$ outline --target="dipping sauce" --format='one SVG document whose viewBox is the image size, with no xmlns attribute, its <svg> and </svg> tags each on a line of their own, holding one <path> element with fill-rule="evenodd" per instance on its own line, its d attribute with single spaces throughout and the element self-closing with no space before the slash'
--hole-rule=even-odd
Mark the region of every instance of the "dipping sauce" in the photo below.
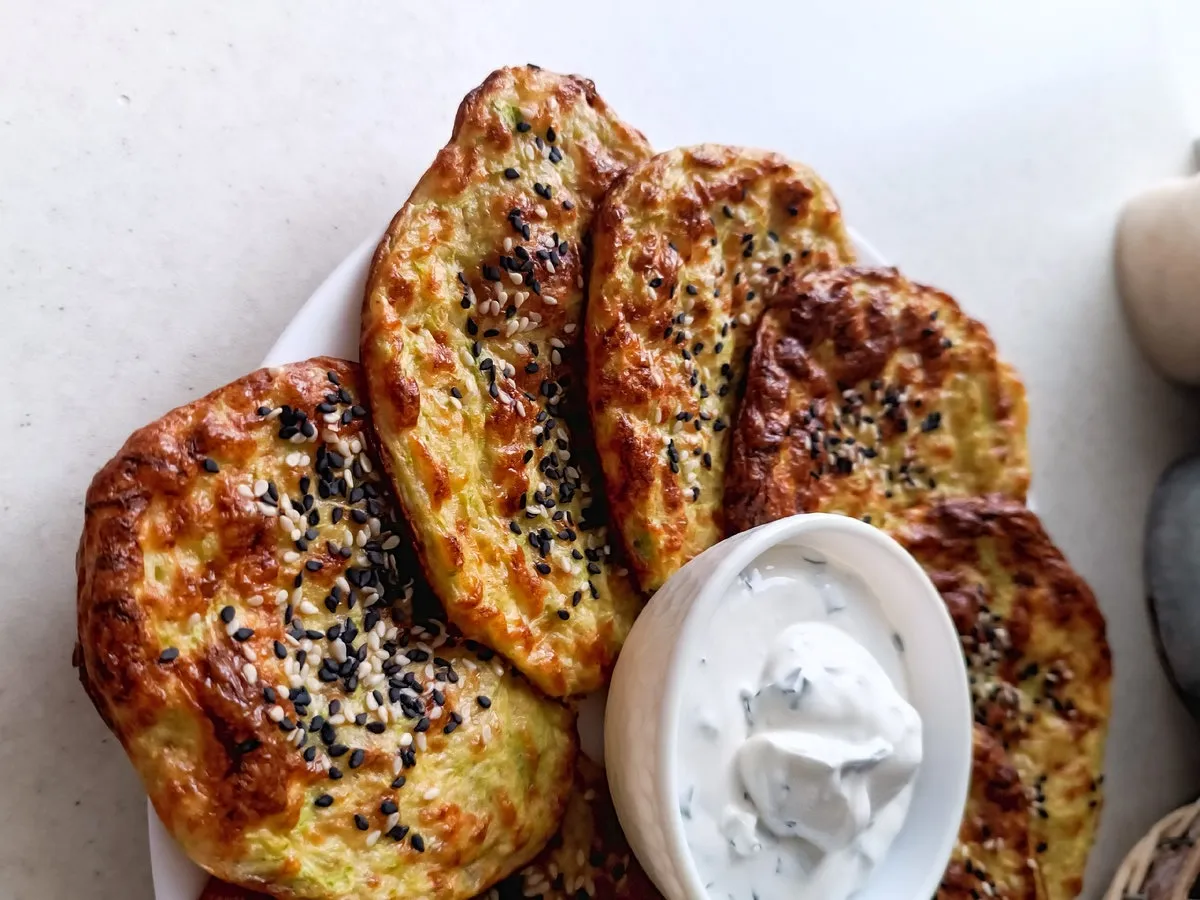
<svg viewBox="0 0 1200 900">
<path fill-rule="evenodd" d="M 807 548 L 785 545 L 765 551 L 738 577 L 705 622 L 696 622 L 694 658 L 685 664 L 677 737 L 677 790 L 685 838 L 702 883 L 713 900 L 844 900 L 853 894 L 882 859 L 904 823 L 922 753 L 920 717 L 908 702 L 902 644 L 868 587 L 852 573 Z"/>
</svg>

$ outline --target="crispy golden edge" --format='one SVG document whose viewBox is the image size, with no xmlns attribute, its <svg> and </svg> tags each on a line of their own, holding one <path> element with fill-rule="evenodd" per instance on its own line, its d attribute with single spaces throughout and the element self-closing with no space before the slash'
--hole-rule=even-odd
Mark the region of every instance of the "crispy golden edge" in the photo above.
<svg viewBox="0 0 1200 900">
<path fill-rule="evenodd" d="M 435 729 L 405 792 L 390 790 L 395 752 L 382 746 L 393 733 L 348 735 L 364 757 L 338 756 L 341 766 L 359 770 L 336 782 L 327 778 L 324 752 L 312 762 L 301 757 L 282 725 L 300 717 L 300 703 L 281 696 L 286 720 L 276 726 L 261 691 L 282 679 L 270 645 L 283 636 L 281 608 L 268 598 L 259 606 L 243 602 L 279 585 L 278 520 L 247 510 L 260 504 L 239 491 L 258 477 L 272 478 L 282 493 L 295 495 L 283 469 L 285 453 L 320 454 L 323 444 L 276 441 L 278 423 L 256 413 L 259 404 L 307 410 L 317 422 L 317 407 L 339 383 L 357 397 L 358 367 L 344 361 L 320 358 L 275 369 L 260 370 L 166 416 L 136 433 L 92 482 L 77 561 L 79 637 L 75 658 L 85 689 L 136 765 L 160 817 L 198 863 L 222 877 L 254 888 L 269 880 L 279 897 L 339 898 L 344 892 L 304 869 L 311 858 L 365 837 L 351 824 L 350 808 L 393 792 L 404 820 L 425 833 L 425 852 L 384 839 L 375 858 L 359 850 L 355 877 L 390 886 L 391 896 L 467 896 L 525 863 L 549 840 L 566 800 L 574 754 L 573 715 L 560 705 L 539 698 L 513 674 L 499 684 L 491 651 L 452 638 L 437 651 L 458 667 L 457 691 L 445 685 L 445 709 L 475 714 L 475 724 L 464 723 L 454 736 Z M 305 555 L 323 568 L 304 571 L 306 588 L 324 594 L 346 567 L 321 538 Z M 446 770 L 460 758 L 478 774 L 491 762 L 484 808 L 462 791 L 472 783 Z M 228 635 L 216 612 L 228 604 L 255 633 L 243 643 Z M 345 441 L 370 435 L 362 408 L 350 423 L 338 423 Z M 493 697 L 488 711 L 476 709 L 473 698 L 484 686 Z M 326 792 L 335 805 L 320 819 L 313 800 Z M 480 739 L 478 721 L 494 720 L 492 743 Z M 257 663 L 252 677 L 240 648 L 254 648 Z M 305 616 L 323 632 L 333 619 L 322 614 Z M 436 785 L 443 794 L 432 802 L 425 794 Z M 501 782 L 517 789 L 505 802 Z M 404 868 L 398 880 L 388 874 L 398 863 Z M 159 590 L 156 579 L 169 577 L 168 590 Z M 500 813 L 505 828 L 487 826 Z M 317 510 L 333 508 L 322 498 Z"/>
<path fill-rule="evenodd" d="M 1112 666 L 1103 617 L 1092 592 L 1047 535 L 1036 515 L 1017 502 L 994 497 L 943 500 L 929 507 L 913 510 L 892 529 L 894 535 L 921 563 L 945 601 L 962 640 L 970 671 L 976 720 L 1002 741 L 1029 792 L 1032 854 L 1041 898 L 1064 900 L 1078 895 L 1102 805 L 1102 765 L 1111 701 Z"/>
<path fill-rule="evenodd" d="M 812 170 L 773 153 L 736 147 L 701 145 L 664 152 L 625 173 L 607 196 L 593 227 L 593 254 L 586 327 L 590 408 L 615 520 L 644 590 L 653 591 L 686 561 L 724 536 L 721 508 L 730 425 L 741 393 L 744 359 L 765 301 L 808 271 L 853 262 L 853 252 L 833 192 Z"/>
<path fill-rule="evenodd" d="M 604 522 L 603 497 L 584 413 L 578 327 L 582 316 L 583 239 L 595 207 L 618 173 L 650 153 L 643 137 L 614 116 L 586 79 L 523 67 L 496 71 L 461 103 L 451 139 L 392 222 L 374 258 L 364 301 L 361 352 L 384 461 L 414 531 L 423 566 L 452 619 L 465 633 L 503 652 L 544 691 L 555 696 L 590 691 L 604 684 L 641 602 L 619 563 L 602 551 L 598 560 L 573 560 L 560 537 L 562 525 L 535 509 L 539 480 L 561 485 L 538 469 L 537 414 L 549 409 L 557 425 L 543 452 L 553 452 L 561 439 L 571 453 L 570 470 L 590 486 L 596 523 Z M 500 275 L 510 308 L 520 290 L 527 295 L 518 317 L 482 311 L 500 296 L 490 274 Z M 532 528 L 547 528 L 552 559 L 543 561 L 527 539 Z M 537 258 L 538 241 L 554 232 L 558 235 L 557 261 Z M 556 511 L 567 509 L 580 521 L 582 491 L 566 501 L 558 494 Z M 520 285 L 498 265 L 509 254 L 523 268 Z M 508 335 L 509 324 L 540 315 L 532 330 Z M 528 264 L 503 247 L 505 237 L 528 249 Z M 491 378 L 478 364 L 492 358 L 499 393 L 490 398 Z M 556 388 L 568 397 L 561 408 L 544 392 Z M 553 471 L 571 481 L 565 460 Z M 608 542 L 599 527 L 592 531 L 601 547 Z M 512 366 L 511 379 L 496 372 L 506 363 Z M 589 561 L 602 572 L 584 571 Z"/>
<path fill-rule="evenodd" d="M 725 516 L 730 534 L 798 512 L 838 512 L 881 524 L 908 507 L 948 496 L 999 493 L 1023 501 L 1030 481 L 1025 434 L 1028 418 L 1024 388 L 1011 368 L 996 359 L 995 347 L 984 325 L 965 315 L 950 295 L 910 281 L 894 269 L 850 268 L 810 274 L 792 293 L 778 297 L 763 316 L 750 361 L 746 398 L 738 415 L 725 485 Z"/>
</svg>

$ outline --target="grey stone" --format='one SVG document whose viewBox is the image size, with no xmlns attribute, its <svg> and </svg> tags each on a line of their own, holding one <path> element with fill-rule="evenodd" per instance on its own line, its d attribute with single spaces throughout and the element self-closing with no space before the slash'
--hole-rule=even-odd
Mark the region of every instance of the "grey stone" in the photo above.
<svg viewBox="0 0 1200 900">
<path fill-rule="evenodd" d="M 1200 456 L 1191 456 L 1175 463 L 1162 474 L 1151 499 L 1144 549 L 1144 567 L 1151 614 L 1155 624 L 1160 656 L 1177 690 L 1194 717 L 1200 718 Z"/>
</svg>

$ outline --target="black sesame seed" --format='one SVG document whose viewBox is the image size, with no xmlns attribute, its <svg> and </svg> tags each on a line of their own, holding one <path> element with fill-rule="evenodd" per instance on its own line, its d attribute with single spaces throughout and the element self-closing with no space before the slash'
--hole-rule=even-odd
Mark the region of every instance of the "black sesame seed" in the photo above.
<svg viewBox="0 0 1200 900">
<path fill-rule="evenodd" d="M 317 807 L 324 808 L 328 808 L 333 804 L 334 799 L 331 795 L 323 794 L 318 796 L 314 802 Z"/>
<path fill-rule="evenodd" d="M 699 293 L 698 288 L 694 285 L 690 284 L 686 286 L 686 292 L 690 295 L 695 296 Z"/>
<path fill-rule="evenodd" d="M 239 642 L 244 642 L 250 639 L 254 635 L 254 631 L 251 628 L 243 627 L 236 630 L 232 635 L 233 639 Z"/>
<path fill-rule="evenodd" d="M 354 819 L 355 827 L 361 831 L 367 831 L 369 827 L 369 822 L 366 817 L 360 814 L 355 814 Z"/>
<path fill-rule="evenodd" d="M 453 733 L 456 729 L 458 727 L 458 723 L 451 721 L 445 725 L 443 729 L 443 733 L 448 735 Z"/>
<path fill-rule="evenodd" d="M 509 180 L 514 180 L 520 178 L 519 172 L 514 167 L 509 167 L 504 170 L 504 177 Z"/>
<path fill-rule="evenodd" d="M 422 716 L 414 727 L 414 732 L 419 733 L 427 731 L 430 726 L 430 721 L 428 717 Z"/>
<path fill-rule="evenodd" d="M 219 471 L 219 467 L 216 461 L 210 458 L 206 458 L 203 462 L 203 466 L 206 471 L 210 473 L 216 473 Z"/>
<path fill-rule="evenodd" d="M 179 650 L 174 647 L 168 647 L 163 650 L 160 655 L 159 660 L 160 663 L 166 663 L 171 662 L 178 658 L 179 654 Z"/>
<path fill-rule="evenodd" d="M 418 834 L 413 834 L 410 840 L 413 849 L 419 852 L 424 852 L 425 848 L 425 844 L 423 838 Z"/>
<path fill-rule="evenodd" d="M 559 147 L 552 147 L 548 157 L 549 161 L 553 164 L 557 164 L 562 159 L 562 155 L 558 148 Z"/>
<path fill-rule="evenodd" d="M 355 769 L 362 765 L 365 758 L 365 753 L 363 749 L 357 747 L 351 754 L 349 761 L 349 765 L 351 769 Z"/>
<path fill-rule="evenodd" d="M 532 127 L 528 122 L 521 122 L 517 123 L 516 127 L 518 132 L 522 133 L 526 133 L 530 131 Z"/>
<path fill-rule="evenodd" d="M 491 699 L 487 696 L 483 695 L 479 695 L 476 699 L 477 704 L 484 709 L 490 708 L 492 704 Z"/>
<path fill-rule="evenodd" d="M 570 617 L 570 611 L 563 609 L 557 611 L 558 617 L 562 620 L 568 620 Z"/>
<path fill-rule="evenodd" d="M 331 766 L 329 770 L 328 775 L 331 780 L 339 780 L 343 777 L 343 773 L 337 766 Z"/>
<path fill-rule="evenodd" d="M 385 815 L 392 815 L 398 811 L 398 807 L 394 800 L 388 799 L 381 803 L 380 808 L 380 812 Z"/>
</svg>

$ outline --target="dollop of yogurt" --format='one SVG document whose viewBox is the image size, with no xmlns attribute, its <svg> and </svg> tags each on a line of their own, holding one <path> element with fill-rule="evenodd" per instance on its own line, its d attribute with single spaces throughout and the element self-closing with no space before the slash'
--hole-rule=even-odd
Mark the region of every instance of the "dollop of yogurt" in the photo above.
<svg viewBox="0 0 1200 900">
<path fill-rule="evenodd" d="M 841 629 L 823 622 L 802 622 L 786 628 L 770 645 L 759 689 L 745 704 L 750 735 L 736 753 L 736 766 L 760 824 L 778 838 L 802 838 L 826 854 L 847 849 L 914 778 L 922 756 L 920 717 L 898 692 L 875 658 Z"/>
<path fill-rule="evenodd" d="M 859 890 L 888 850 L 904 822 L 922 757 L 921 717 L 907 701 L 904 648 L 867 585 L 852 572 L 806 548 L 782 547 L 768 550 L 743 572 L 696 634 L 693 663 L 688 669 L 677 728 L 677 787 L 685 837 L 703 885 L 713 900 L 845 900 Z"/>
</svg>

